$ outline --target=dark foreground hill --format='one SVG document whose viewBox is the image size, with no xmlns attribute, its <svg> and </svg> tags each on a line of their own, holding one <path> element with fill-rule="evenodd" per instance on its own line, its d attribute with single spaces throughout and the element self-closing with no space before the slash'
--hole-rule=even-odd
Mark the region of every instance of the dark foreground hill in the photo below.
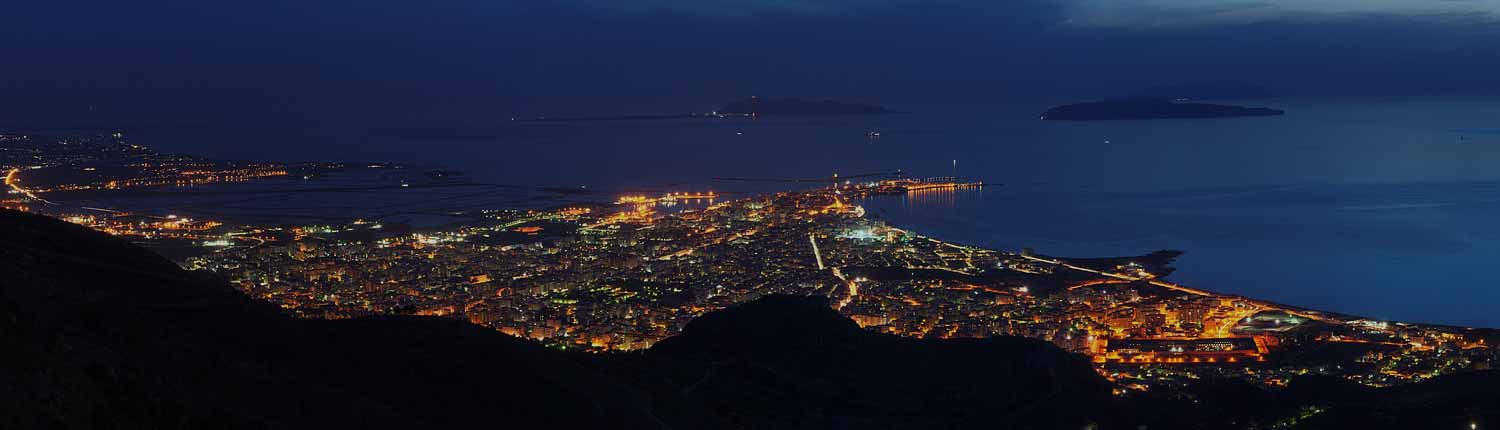
<svg viewBox="0 0 1500 430">
<path fill-rule="evenodd" d="M 680 335 L 661 342 L 643 354 L 612 361 L 621 375 L 632 375 L 632 383 L 658 394 L 658 411 L 709 411 L 716 424 L 755 428 L 1078 428 L 1108 418 L 1111 397 L 1108 385 L 1083 358 L 1040 341 L 1010 337 L 941 341 L 909 339 L 863 331 L 852 321 L 830 310 L 827 300 L 792 296 L 770 296 L 728 310 L 707 314 L 691 322 Z"/>
<path fill-rule="evenodd" d="M 187 271 L 124 241 L 53 219 L 0 210 L 0 428 L 523 428 L 1033 428 L 1251 428 L 1307 414 L 1294 428 L 1462 428 L 1472 421 L 1485 425 L 1500 408 L 1500 377 L 1493 373 L 1460 375 L 1396 389 L 1374 390 L 1336 380 L 1299 379 L 1287 390 L 1272 392 L 1235 382 L 1209 381 L 1181 391 L 1155 390 L 1144 396 L 1116 398 L 1084 359 L 1040 341 L 1003 337 L 974 340 L 912 340 L 863 331 L 817 298 L 773 296 L 698 318 L 682 334 L 641 353 L 595 355 L 557 351 L 451 319 L 383 317 L 338 321 L 296 319 L 246 297 L 211 276 Z"/>
<path fill-rule="evenodd" d="M 178 269 L 174 264 L 123 241 L 59 221 L 7 211 L 0 214 L 0 352 L 0 428 L 272 428 L 449 427 L 502 422 L 520 428 L 649 428 L 658 426 L 638 394 L 562 354 L 456 320 L 387 317 L 339 321 L 297 320 L 244 296 L 222 282 Z"/>
<path fill-rule="evenodd" d="M 1062 414 L 1065 403 L 1107 401 L 1107 387 L 1082 359 L 1039 341 L 1016 339 L 952 342 L 907 340 L 866 332 L 828 308 L 823 299 L 776 297 L 696 320 L 683 335 L 643 354 L 597 356 L 557 351 L 456 320 L 408 317 L 383 317 L 336 321 L 296 319 L 244 296 L 217 279 L 187 271 L 130 243 L 57 220 L 0 210 L 0 388 L 0 428 L 129 428 L 446 427 L 482 425 L 499 428 L 822 428 L 848 423 L 1042 423 L 1084 423 L 1085 414 Z"/>
</svg>

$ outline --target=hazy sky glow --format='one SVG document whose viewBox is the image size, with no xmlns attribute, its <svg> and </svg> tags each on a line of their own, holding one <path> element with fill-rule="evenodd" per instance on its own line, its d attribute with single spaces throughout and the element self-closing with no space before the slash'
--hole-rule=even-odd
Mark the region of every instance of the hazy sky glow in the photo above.
<svg viewBox="0 0 1500 430">
<path fill-rule="evenodd" d="M 748 93 L 865 99 L 897 103 L 1003 101 L 1110 96 L 1156 84 L 1208 79 L 1252 81 L 1292 95 L 1399 95 L 1495 93 L 1500 86 L 1499 0 L 1267 0 L 847 0 L 843 1 L 745 0 L 564 0 L 556 2 L 461 0 L 431 4 L 389 0 L 314 2 L 272 0 L 235 5 L 183 0 L 132 2 L 82 0 L 73 2 L 22 2 L 7 10 L 19 18 L 0 27 L 0 51 L 8 55 L 0 79 L 0 121 L 38 121 L 60 118 L 211 120 L 246 118 L 324 122 L 331 117 L 408 121 L 535 113 L 578 113 L 705 108 Z"/>
<path fill-rule="evenodd" d="M 1308 21 L 1348 18 L 1365 15 L 1434 16 L 1494 16 L 1500 13 L 1500 0 L 1053 0 L 1054 5 L 1066 12 L 1060 18 L 1072 23 L 1095 25 L 1182 25 L 1233 22 L 1240 23 L 1274 20 Z M 1016 9 L 1017 1 L 981 2 L 895 0 L 820 0 L 808 1 L 786 0 L 646 0 L 626 2 L 606 0 L 574 0 L 571 4 L 584 10 L 634 14 L 671 13 L 718 16 L 745 17 L 784 14 L 865 14 L 873 11 L 962 6 L 971 10 L 1002 13 Z"/>
<path fill-rule="evenodd" d="M 1367 16 L 1405 16 L 1432 19 L 1455 18 L 1495 18 L 1500 12 L 1500 0 L 1264 0 L 1258 1 L 1236 0 L 1075 0 L 1068 2 L 1071 22 L 1096 25 L 1188 25 L 1214 23 L 1243 23 L 1280 20 L 1306 22 L 1357 18 Z"/>
</svg>

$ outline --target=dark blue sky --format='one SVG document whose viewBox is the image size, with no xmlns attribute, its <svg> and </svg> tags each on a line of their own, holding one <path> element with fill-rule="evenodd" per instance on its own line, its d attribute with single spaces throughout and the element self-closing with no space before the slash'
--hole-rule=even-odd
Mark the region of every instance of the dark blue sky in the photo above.
<svg viewBox="0 0 1500 430">
<path fill-rule="evenodd" d="M 1390 0 L 1009 0 L 1005 1 L 905 0 L 801 1 L 782 0 L 528 1 L 268 1 L 237 4 L 178 0 L 133 2 L 59 0 L 8 5 L 6 25 L 0 27 L 0 119 L 8 123 L 52 123 L 64 120 L 188 123 L 252 122 L 276 126 L 336 122 L 422 123 L 482 120 L 513 115 L 675 111 L 709 109 L 730 98 L 751 94 L 847 98 L 887 103 L 980 102 L 1110 96 L 1153 84 L 1208 79 L 1248 80 L 1296 95 L 1494 94 L 1500 86 L 1500 2 L 1493 0 L 1404 1 Z"/>
</svg>

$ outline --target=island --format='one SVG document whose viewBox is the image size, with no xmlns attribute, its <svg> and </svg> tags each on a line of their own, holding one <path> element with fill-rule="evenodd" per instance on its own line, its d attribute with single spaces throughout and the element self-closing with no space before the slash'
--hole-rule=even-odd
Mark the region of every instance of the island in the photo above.
<svg viewBox="0 0 1500 430">
<path fill-rule="evenodd" d="M 847 422 L 878 429 L 895 420 L 912 428 L 1243 428 L 1244 423 L 1277 423 L 1263 428 L 1472 428 L 1474 411 L 1493 411 L 1500 402 L 1500 372 L 1493 371 L 1495 331 L 1377 321 L 1284 307 L 1241 297 L 1208 295 L 1161 280 L 1149 265 L 1176 255 L 1168 252 L 1141 266 L 1136 259 L 1061 259 L 1033 254 L 1009 255 L 907 235 L 839 235 L 839 224 L 860 221 L 841 204 L 817 211 L 800 204 L 837 196 L 822 190 L 718 209 L 703 225 L 735 227 L 708 232 L 691 219 L 663 219 L 652 229 L 616 231 L 651 235 L 684 228 L 705 249 L 686 258 L 654 259 L 630 269 L 611 234 L 594 236 L 605 243 L 555 242 L 575 251 L 441 239 L 457 236 L 418 234 L 432 245 L 396 245 L 381 251 L 348 253 L 336 249 L 356 242 L 312 240 L 255 251 L 234 271 L 273 269 L 287 277 L 227 276 L 191 271 L 126 240 L 71 222 L 0 208 L 0 310 L 0 344 L 11 363 L 0 367 L 0 380 L 10 381 L 2 422 L 84 428 L 98 421 L 143 428 L 366 427 L 419 427 L 435 421 L 473 427 L 498 422 L 521 428 L 777 428 L 785 423 Z M 492 271 L 496 262 L 549 265 L 575 254 L 593 285 L 527 291 L 498 283 L 555 284 L 560 268 L 532 277 L 432 275 Z M 914 256 L 933 268 L 892 266 L 878 279 L 848 270 Z M 745 289 L 728 277 L 684 267 L 713 267 L 736 275 L 785 277 Z M 421 279 L 383 286 L 360 272 L 386 270 Z M 279 294 L 288 283 L 339 289 L 341 295 Z M 663 268 L 648 282 L 627 282 L 600 269 L 645 275 L 647 265 Z M 1052 293 L 1018 288 L 1048 279 L 1068 280 Z M 361 264 L 352 260 L 410 255 L 409 264 Z M 723 264 L 747 258 L 759 268 L 751 273 Z M 281 259 L 319 268 L 281 271 Z M 602 259 L 575 252 L 590 248 L 611 253 Z M 462 246 L 479 258 L 450 259 Z M 819 242 L 827 253 L 802 259 Z M 622 352 L 619 341 L 633 338 L 634 351 Z M 364 315 L 331 313 L 342 307 Z"/>
<path fill-rule="evenodd" d="M 1046 120 L 1088 121 L 1103 120 L 1131 120 L 1185 118 L 1212 118 L 1258 116 L 1277 116 L 1285 114 L 1283 110 L 1260 107 L 1246 107 L 1200 103 L 1179 102 L 1161 99 L 1129 99 L 1121 100 L 1079 103 L 1060 106 L 1049 109 L 1042 114 L 1041 119 Z"/>
<path fill-rule="evenodd" d="M 840 115 L 874 115 L 906 113 L 875 105 L 824 100 L 808 100 L 796 98 L 766 99 L 752 97 L 747 99 L 730 102 L 715 112 L 722 116 L 805 116 Z"/>
<path fill-rule="evenodd" d="M 385 163 L 226 161 L 160 152 L 113 132 L 74 135 L 0 133 L 0 169 L 7 192 L 0 196 L 0 331 L 6 399 L 0 417 L 6 428 L 81 427 L 106 420 L 136 427 L 414 427 L 435 421 L 470 427 L 496 420 L 517 428 L 780 428 L 795 422 L 820 427 L 979 428 L 1478 428 L 1472 411 L 1500 411 L 1500 330 L 1392 321 L 1310 309 L 1170 281 L 1180 251 L 1074 259 L 1026 248 L 1013 251 L 936 238 L 869 216 L 863 204 L 889 194 L 911 198 L 978 186 L 951 178 L 858 180 L 757 195 L 692 189 L 617 195 L 601 190 L 533 203 L 430 206 L 458 172 Z M 256 216 L 193 209 L 214 202 L 302 192 L 368 192 L 381 206 L 307 218 L 283 212 L 281 199 Z M 133 193 L 185 192 L 140 210 L 117 205 Z M 452 213 L 442 225 L 406 224 L 407 212 Z M 345 180 L 296 179 L 327 165 Z M 142 247 L 198 250 L 171 260 Z M 360 166 L 376 177 L 366 187 L 350 181 Z M 276 183 L 273 189 L 245 189 L 256 182 Z M 421 196 L 408 207 L 401 195 Z"/>
</svg>

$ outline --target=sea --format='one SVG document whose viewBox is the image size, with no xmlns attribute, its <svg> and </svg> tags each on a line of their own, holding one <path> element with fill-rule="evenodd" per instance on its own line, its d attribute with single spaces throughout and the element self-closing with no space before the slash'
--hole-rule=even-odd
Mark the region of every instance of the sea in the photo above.
<svg viewBox="0 0 1500 430">
<path fill-rule="evenodd" d="M 1032 248 L 1038 253 L 1074 257 L 1138 255 L 1165 248 L 1184 251 L 1169 279 L 1198 288 L 1380 319 L 1500 328 L 1500 100 L 1452 98 L 1322 98 L 1236 101 L 1230 103 L 1285 109 L 1285 116 L 1216 119 L 1068 122 L 1039 120 L 1047 104 L 955 105 L 893 105 L 907 114 L 852 117 L 525 122 L 499 115 L 492 121 L 418 127 L 348 124 L 308 131 L 295 137 L 273 133 L 254 135 L 255 144 L 207 145 L 195 130 L 143 130 L 133 140 L 164 149 L 230 159 L 276 159 L 279 153 L 298 160 L 403 162 L 463 171 L 474 180 L 505 189 L 578 188 L 604 194 L 711 190 L 734 196 L 819 185 L 805 180 L 834 177 L 852 181 L 880 178 L 898 170 L 910 177 L 961 176 L 985 181 L 983 189 L 863 200 L 869 214 L 893 225 L 945 240 L 1006 250 Z M 489 204 L 519 197 L 486 200 L 465 192 L 464 197 Z"/>
</svg>

